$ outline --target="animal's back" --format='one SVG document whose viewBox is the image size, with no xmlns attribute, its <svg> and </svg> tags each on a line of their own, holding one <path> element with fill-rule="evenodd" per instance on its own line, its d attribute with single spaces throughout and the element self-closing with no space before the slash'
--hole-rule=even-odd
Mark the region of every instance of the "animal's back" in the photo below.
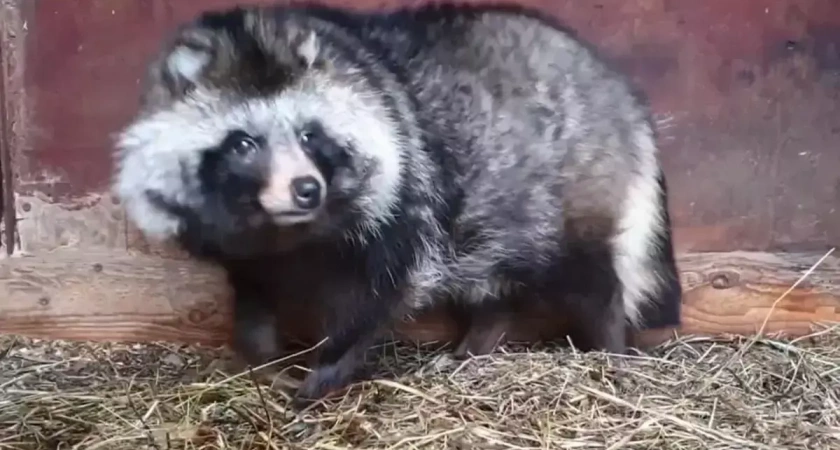
<svg viewBox="0 0 840 450">
<path fill-rule="evenodd" d="M 414 102 L 418 119 L 425 132 L 437 137 L 430 149 L 446 167 L 446 176 L 456 179 L 449 188 L 459 191 L 460 201 L 453 229 L 455 261 L 451 262 L 449 282 L 482 292 L 478 296 L 504 288 L 503 272 L 548 270 L 558 256 L 564 233 L 590 233 L 605 241 L 614 233 L 634 177 L 647 176 L 657 167 L 646 110 L 622 75 L 608 68 L 590 48 L 551 20 L 531 10 L 514 7 L 460 6 L 431 7 L 361 17 L 350 23 L 367 46 L 380 57 L 379 61 L 399 76 Z"/>
<path fill-rule="evenodd" d="M 547 176 L 564 181 L 590 177 L 608 169 L 598 164 L 606 158 L 610 166 L 626 168 L 636 166 L 632 132 L 639 127 L 647 127 L 647 112 L 622 75 L 607 67 L 591 48 L 549 17 L 532 9 L 510 5 L 461 5 L 443 4 L 374 13 L 339 11 L 329 8 L 309 8 L 307 13 L 326 20 L 358 40 L 376 61 L 397 77 L 411 99 L 420 123 L 427 132 L 437 133 L 464 173 L 464 187 L 479 187 L 484 180 L 510 180 L 511 185 Z M 557 171 L 564 167 L 570 168 L 559 176 Z"/>
</svg>

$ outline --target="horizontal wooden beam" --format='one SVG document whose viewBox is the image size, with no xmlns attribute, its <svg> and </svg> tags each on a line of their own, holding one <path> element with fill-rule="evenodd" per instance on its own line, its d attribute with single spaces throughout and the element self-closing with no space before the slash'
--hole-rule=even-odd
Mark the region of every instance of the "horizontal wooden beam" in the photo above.
<svg viewBox="0 0 840 450">
<path fill-rule="evenodd" d="M 102 341 L 174 341 L 217 345 L 227 343 L 230 332 L 229 290 L 219 269 L 191 261 L 111 250 L 62 250 L 0 260 L 0 333 L 45 338 Z M 778 254 L 735 252 L 682 255 L 679 259 L 685 293 L 682 334 L 716 335 L 721 334 L 752 334 L 759 330 L 774 304 L 823 254 Z M 840 257 L 828 257 L 801 283 L 777 303 L 764 329 L 765 333 L 807 334 L 817 322 L 840 322 Z M 453 326 L 445 315 L 433 312 L 397 327 L 398 338 L 423 341 L 447 341 L 453 339 Z M 528 341 L 551 336 L 551 329 L 556 333 L 557 319 L 535 314 L 523 319 L 510 338 Z M 287 331 L 303 339 L 312 339 L 312 317 L 290 313 Z M 660 332 L 647 339 L 661 340 L 664 334 Z"/>
</svg>

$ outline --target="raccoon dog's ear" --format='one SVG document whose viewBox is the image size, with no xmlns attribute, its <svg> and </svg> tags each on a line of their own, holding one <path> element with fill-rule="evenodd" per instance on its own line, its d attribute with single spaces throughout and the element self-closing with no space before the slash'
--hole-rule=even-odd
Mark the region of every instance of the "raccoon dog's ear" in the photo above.
<svg viewBox="0 0 840 450">
<path fill-rule="evenodd" d="M 303 62 L 307 67 L 311 67 L 315 64 L 320 52 L 320 43 L 317 34 L 313 31 L 308 31 L 299 35 L 294 48 L 296 54 Z"/>
<path fill-rule="evenodd" d="M 150 65 L 147 82 L 149 87 L 145 92 L 144 103 L 153 103 L 159 105 L 171 102 L 184 96 L 196 85 L 213 59 L 216 48 L 215 37 L 212 30 L 194 25 L 190 25 L 180 29 L 176 35 Z"/>
<path fill-rule="evenodd" d="M 213 51 L 213 37 L 207 29 L 191 28 L 182 31 L 170 52 L 165 58 L 162 69 L 165 77 L 179 90 L 187 89 L 196 83 L 211 60 Z"/>
<path fill-rule="evenodd" d="M 320 39 L 316 32 L 310 28 L 297 23 L 288 17 L 284 17 L 278 20 L 276 16 L 264 10 L 253 10 L 244 16 L 244 26 L 248 33 L 254 36 L 262 51 L 283 63 L 288 64 L 300 63 L 304 67 L 309 68 L 316 64 L 321 52 L 321 44 Z"/>
</svg>

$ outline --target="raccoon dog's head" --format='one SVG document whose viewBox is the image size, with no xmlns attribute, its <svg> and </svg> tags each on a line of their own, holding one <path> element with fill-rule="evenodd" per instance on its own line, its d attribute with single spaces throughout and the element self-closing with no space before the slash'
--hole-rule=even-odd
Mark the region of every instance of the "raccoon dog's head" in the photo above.
<svg viewBox="0 0 840 450">
<path fill-rule="evenodd" d="M 331 46 L 323 24 L 299 11 L 276 9 L 238 9 L 206 13 L 190 24 L 184 25 L 152 64 L 139 115 L 118 135 L 114 191 L 123 202 L 129 219 L 149 238 L 157 240 L 177 239 L 210 246 L 226 253 L 246 253 L 275 246 L 263 239 L 284 236 L 286 242 L 300 243 L 312 237 L 329 238 L 348 237 L 391 217 L 401 179 L 404 137 L 382 90 L 374 87 L 348 51 Z"/>
</svg>

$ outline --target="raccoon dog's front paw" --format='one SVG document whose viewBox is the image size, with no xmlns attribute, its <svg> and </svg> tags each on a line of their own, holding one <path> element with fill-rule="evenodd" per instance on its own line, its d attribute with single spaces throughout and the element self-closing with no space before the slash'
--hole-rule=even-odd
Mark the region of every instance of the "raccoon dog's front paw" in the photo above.
<svg viewBox="0 0 840 450">
<path fill-rule="evenodd" d="M 294 404 L 298 407 L 305 407 L 325 397 L 329 394 L 348 386 L 353 378 L 353 372 L 344 368 L 339 364 L 332 364 L 328 365 L 323 365 L 318 367 L 307 375 L 297 390 L 294 397 Z"/>
</svg>

